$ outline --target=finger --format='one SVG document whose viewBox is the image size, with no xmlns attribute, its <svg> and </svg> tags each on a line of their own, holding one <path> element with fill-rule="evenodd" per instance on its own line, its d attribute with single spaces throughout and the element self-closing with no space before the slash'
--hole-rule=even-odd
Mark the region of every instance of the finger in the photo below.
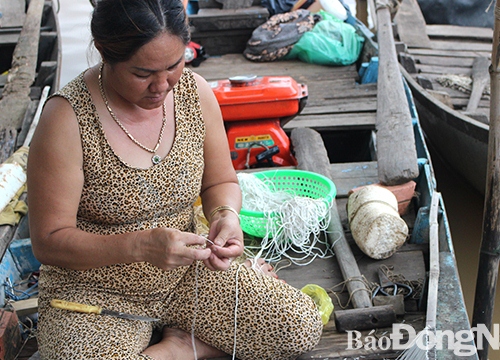
<svg viewBox="0 0 500 360">
<path fill-rule="evenodd" d="M 212 254 L 212 250 L 205 248 L 185 247 L 185 249 L 183 252 L 182 257 L 186 258 L 192 260 L 190 261 L 204 260 L 208 259 Z"/>
<path fill-rule="evenodd" d="M 216 271 L 217 269 L 216 270 L 212 264 L 211 265 L 210 259 L 206 259 L 204 260 L 203 261 L 203 262 L 208 269 L 212 271 Z"/>
<path fill-rule="evenodd" d="M 229 243 L 224 247 L 217 247 L 215 246 L 211 248 L 211 249 L 215 255 L 216 254 L 219 258 L 235 258 L 239 256 L 243 253 L 243 247 L 240 242 L 236 241 L 234 242 Z"/>
<path fill-rule="evenodd" d="M 235 258 L 242 254 L 241 253 L 240 248 L 236 246 L 228 247 L 217 247 L 215 246 L 211 248 L 212 253 L 217 257 L 220 259 Z"/>
<path fill-rule="evenodd" d="M 206 237 L 194 234 L 190 234 L 184 238 L 184 243 L 187 245 L 204 245 L 206 244 L 208 239 Z"/>
<path fill-rule="evenodd" d="M 231 263 L 229 258 L 221 258 L 213 254 L 208 261 L 209 261 L 211 265 L 215 270 L 219 270 L 223 271 L 228 269 Z"/>
</svg>

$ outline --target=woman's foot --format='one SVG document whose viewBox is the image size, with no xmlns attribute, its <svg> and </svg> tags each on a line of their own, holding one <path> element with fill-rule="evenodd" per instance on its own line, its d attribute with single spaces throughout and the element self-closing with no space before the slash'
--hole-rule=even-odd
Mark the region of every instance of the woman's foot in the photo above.
<svg viewBox="0 0 500 360">
<path fill-rule="evenodd" d="M 163 338 L 160 342 L 145 349 L 143 353 L 157 360 L 195 359 L 195 351 L 193 347 L 191 334 L 188 333 L 180 329 L 164 327 L 162 334 Z M 227 354 L 195 338 L 195 342 L 196 352 L 198 359 L 204 359 L 227 356 Z"/>
</svg>

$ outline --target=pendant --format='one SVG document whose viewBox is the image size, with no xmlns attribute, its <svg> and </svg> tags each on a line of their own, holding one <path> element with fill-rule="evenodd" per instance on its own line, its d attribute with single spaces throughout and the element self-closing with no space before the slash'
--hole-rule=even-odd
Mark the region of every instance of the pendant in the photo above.
<svg viewBox="0 0 500 360">
<path fill-rule="evenodd" d="M 160 163 L 162 159 L 161 158 L 159 155 L 156 154 L 152 156 L 151 160 L 154 165 L 156 165 Z"/>
</svg>

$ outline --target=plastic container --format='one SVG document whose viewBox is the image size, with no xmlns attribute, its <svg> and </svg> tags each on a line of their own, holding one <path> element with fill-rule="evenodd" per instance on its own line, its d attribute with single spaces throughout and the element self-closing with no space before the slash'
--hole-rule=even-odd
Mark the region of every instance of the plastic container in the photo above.
<svg viewBox="0 0 500 360">
<path fill-rule="evenodd" d="M 252 173 L 258 178 L 262 180 L 267 179 L 271 181 L 277 191 L 286 191 L 297 196 L 302 196 L 314 199 L 323 199 L 328 205 L 332 202 L 336 195 L 336 188 L 333 182 L 328 178 L 322 175 L 312 172 L 292 169 L 275 169 Z M 264 237 L 267 233 L 267 225 L 268 219 L 263 212 L 255 211 L 242 208 L 240 212 L 241 227 L 245 233 L 258 237 Z M 273 218 L 273 213 L 270 217 Z M 320 221 L 324 219 L 317 219 Z"/>
</svg>

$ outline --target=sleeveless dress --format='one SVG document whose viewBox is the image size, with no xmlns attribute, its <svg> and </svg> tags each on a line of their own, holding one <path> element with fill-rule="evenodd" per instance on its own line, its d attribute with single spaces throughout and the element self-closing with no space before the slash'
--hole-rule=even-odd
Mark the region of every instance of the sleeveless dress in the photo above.
<svg viewBox="0 0 500 360">
<path fill-rule="evenodd" d="M 39 298 L 38 344 L 42 359 L 150 359 L 141 353 L 150 343 L 153 330 L 165 326 L 179 328 L 193 334 L 201 340 L 230 354 L 234 352 L 239 359 L 291 359 L 313 348 L 319 340 L 322 329 L 321 319 L 314 303 L 308 296 L 288 285 L 235 262 L 227 271 L 210 271 L 200 262 L 173 270 L 163 270 L 145 262 L 128 264 L 119 264 L 81 271 L 42 265 L 39 282 L 40 293 Z M 193 206 L 200 192 L 204 165 L 203 148 L 205 129 L 195 80 L 191 70 L 185 68 L 182 76 L 174 88 L 174 99 L 176 131 L 172 147 L 168 155 L 158 164 L 146 169 L 135 168 L 125 163 L 113 150 L 107 140 L 82 73 L 56 94 L 68 100 L 76 114 L 80 130 L 83 152 L 84 185 L 77 215 L 77 227 L 83 231 L 104 235 L 132 232 L 157 227 L 167 227 L 194 232 L 194 217 Z M 49 303 L 53 298 L 100 306 L 106 309 L 158 318 L 157 323 L 123 319 L 104 315 L 86 314 L 52 308 Z"/>
</svg>

